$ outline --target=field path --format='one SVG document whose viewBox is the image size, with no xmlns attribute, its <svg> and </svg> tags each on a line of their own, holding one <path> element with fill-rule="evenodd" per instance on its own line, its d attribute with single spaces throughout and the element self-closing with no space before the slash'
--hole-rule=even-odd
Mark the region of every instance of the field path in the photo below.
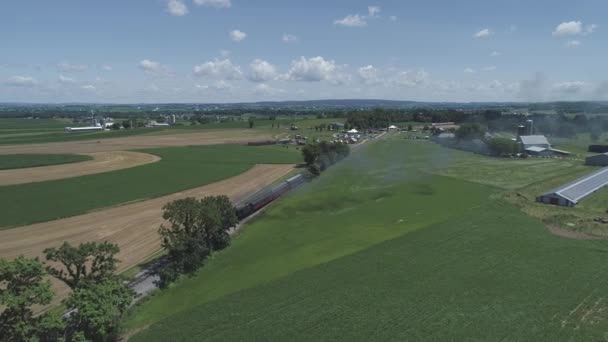
<svg viewBox="0 0 608 342">
<path fill-rule="evenodd" d="M 294 165 L 288 164 L 279 165 L 257 165 L 242 174 L 219 182 L 153 199 L 119 206 L 78 216 L 0 231 L 0 258 L 11 259 L 20 255 L 31 257 L 42 257 L 42 251 L 49 247 L 58 246 L 65 241 L 75 244 L 90 241 L 107 241 L 117 244 L 121 250 L 118 259 L 122 261 L 119 265 L 119 272 L 134 266 L 160 249 L 158 228 L 165 221 L 161 218 L 163 205 L 170 201 L 187 197 L 200 197 L 208 195 L 228 195 L 234 202 L 268 185 L 293 170 Z M 55 281 L 56 301 L 64 296 L 67 290 Z"/>
<path fill-rule="evenodd" d="M 86 153 L 129 150 L 159 147 L 199 145 L 225 144 L 232 143 L 244 143 L 252 141 L 272 140 L 271 134 L 265 134 L 255 130 L 237 129 L 230 130 L 213 130 L 190 133 L 184 133 L 149 135 L 140 135 L 127 137 L 77 141 L 35 144 L 9 145 L 0 145 L 0 155 L 36 153 L 42 154 L 55 153 Z"/>
<path fill-rule="evenodd" d="M 160 157 L 146 153 L 122 151 L 114 151 L 112 152 L 106 152 L 86 153 L 94 158 L 93 160 L 81 162 L 47 166 L 5 170 L 0 170 L 0 186 L 52 180 L 81 176 L 118 170 L 160 161 Z"/>
</svg>

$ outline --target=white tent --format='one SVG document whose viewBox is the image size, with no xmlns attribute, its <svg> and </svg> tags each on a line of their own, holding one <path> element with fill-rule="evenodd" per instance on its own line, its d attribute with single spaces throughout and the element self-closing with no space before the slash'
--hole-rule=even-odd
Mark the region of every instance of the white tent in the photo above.
<svg viewBox="0 0 608 342">
<path fill-rule="evenodd" d="M 348 133 L 354 134 L 359 133 L 356 129 L 352 128 L 354 129 L 349 130 Z"/>
<path fill-rule="evenodd" d="M 392 125 L 387 128 L 391 129 L 397 129 L 398 127 L 394 125 Z"/>
</svg>

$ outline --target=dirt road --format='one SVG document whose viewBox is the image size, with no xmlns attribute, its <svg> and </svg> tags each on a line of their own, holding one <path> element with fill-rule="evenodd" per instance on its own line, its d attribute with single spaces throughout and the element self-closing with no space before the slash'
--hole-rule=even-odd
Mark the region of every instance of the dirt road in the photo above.
<svg viewBox="0 0 608 342">
<path fill-rule="evenodd" d="M 271 140 L 273 136 L 253 130 L 213 130 L 191 133 L 160 134 L 156 135 L 142 135 L 118 138 L 50 143 L 38 144 L 8 145 L 0 145 L 0 155 L 12 154 L 35 153 L 45 154 L 46 153 L 87 153 L 130 150 L 159 147 L 199 145 L 224 144 L 229 143 L 244 143 L 252 141 Z"/>
<path fill-rule="evenodd" d="M 19 184 L 67 178 L 112 171 L 133 167 L 159 161 L 160 157 L 153 155 L 144 153 L 123 151 L 114 151 L 112 152 L 106 152 L 86 153 L 94 158 L 93 160 L 75 163 L 48 166 L 27 168 L 6 170 L 0 170 L 0 186 L 5 185 Z"/>
</svg>

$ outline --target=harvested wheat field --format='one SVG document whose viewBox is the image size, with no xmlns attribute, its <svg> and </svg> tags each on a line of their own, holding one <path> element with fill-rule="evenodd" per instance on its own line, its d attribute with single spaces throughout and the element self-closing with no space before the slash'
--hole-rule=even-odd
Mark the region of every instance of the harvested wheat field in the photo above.
<svg viewBox="0 0 608 342">
<path fill-rule="evenodd" d="M 65 241 L 75 244 L 92 241 L 108 241 L 116 244 L 121 248 L 119 270 L 123 271 L 139 263 L 159 249 L 159 238 L 157 231 L 162 221 L 162 206 L 170 201 L 187 197 L 200 197 L 208 195 L 228 195 L 234 202 L 268 185 L 293 170 L 294 165 L 257 165 L 248 171 L 235 177 L 211 184 L 166 196 L 140 202 L 115 207 L 74 217 L 0 231 L 0 258 L 13 258 L 19 255 L 31 257 L 42 257 L 42 251 L 48 247 L 58 246 Z M 61 299 L 67 289 L 58 289 L 57 300 Z"/>
<path fill-rule="evenodd" d="M 158 135 L 141 135 L 128 137 L 78 141 L 37 144 L 11 145 L 0 146 L 0 154 L 47 153 L 86 153 L 129 150 L 162 147 L 177 146 L 246 143 L 252 141 L 256 141 L 271 140 L 271 135 L 251 130 L 218 130 L 190 133 L 181 133 Z"/>
<path fill-rule="evenodd" d="M 150 154 L 137 152 L 121 151 L 114 151 L 110 152 L 104 152 L 86 153 L 94 160 L 75 163 L 18 169 L 0 170 L 0 186 L 5 185 L 21 184 L 74 177 L 118 170 L 142 165 L 159 161 L 160 157 Z"/>
</svg>

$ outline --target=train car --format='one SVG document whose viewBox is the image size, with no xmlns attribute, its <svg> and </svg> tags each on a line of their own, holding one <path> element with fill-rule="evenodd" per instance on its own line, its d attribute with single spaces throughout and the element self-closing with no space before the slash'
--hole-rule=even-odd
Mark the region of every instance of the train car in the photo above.
<svg viewBox="0 0 608 342">
<path fill-rule="evenodd" d="M 305 182 L 305 178 L 300 174 L 286 180 L 286 181 L 274 186 L 269 189 L 265 189 L 258 192 L 248 198 L 239 205 L 237 205 L 237 216 L 239 220 L 241 220 L 249 216 L 280 197 L 289 191 L 294 189 Z"/>
</svg>

